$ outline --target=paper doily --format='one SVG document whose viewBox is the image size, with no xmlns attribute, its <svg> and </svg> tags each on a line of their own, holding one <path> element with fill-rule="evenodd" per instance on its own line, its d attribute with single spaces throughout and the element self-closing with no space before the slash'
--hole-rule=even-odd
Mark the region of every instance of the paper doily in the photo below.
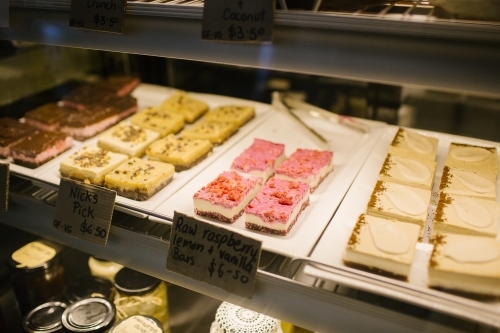
<svg viewBox="0 0 500 333">
<path fill-rule="evenodd" d="M 225 302 L 223 302 L 219 307 L 217 311 L 215 320 L 211 326 L 210 333 L 282 333 L 280 325 L 280 321 L 274 318 Z"/>
</svg>

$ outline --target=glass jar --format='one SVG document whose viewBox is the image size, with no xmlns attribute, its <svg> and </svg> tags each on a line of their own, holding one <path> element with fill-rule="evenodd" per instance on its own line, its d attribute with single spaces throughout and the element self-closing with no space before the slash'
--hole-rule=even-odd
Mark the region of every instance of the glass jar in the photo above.
<svg viewBox="0 0 500 333">
<path fill-rule="evenodd" d="M 232 304 L 225 302 L 223 302 L 217 310 L 215 319 L 210 328 L 210 333 L 223 333 L 227 332 L 250 333 L 283 333 L 280 325 L 280 321 L 276 319 L 254 311 Z"/>
<path fill-rule="evenodd" d="M 145 332 L 152 333 L 164 333 L 162 323 L 157 319 L 153 317 L 144 315 L 136 315 L 121 320 L 112 327 L 108 333 L 141 333 Z"/>
<path fill-rule="evenodd" d="M 164 332 L 169 332 L 169 321 L 167 295 L 167 287 L 165 282 L 155 278 L 128 268 L 124 268 L 115 275 L 115 288 L 117 293 L 114 302 L 117 309 L 117 315 L 118 319 L 126 318 L 135 315 L 149 315 L 159 320 L 163 324 Z"/>
<path fill-rule="evenodd" d="M 37 307 L 30 311 L 23 319 L 22 325 L 25 333 L 63 333 L 61 319 L 64 312 L 67 307 L 66 303 L 58 302 L 48 302 Z"/>
<path fill-rule="evenodd" d="M 122 265 L 103 259 L 94 256 L 90 256 L 88 262 L 89 267 L 92 275 L 95 276 L 105 278 L 110 280 L 110 281 L 114 282 L 114 278 L 118 271 L 120 271 L 123 267 Z"/>
<path fill-rule="evenodd" d="M 8 260 L 8 265 L 11 272 L 11 283 L 18 302 L 21 313 L 25 314 L 39 305 L 54 300 L 62 300 L 66 289 L 65 272 L 64 267 L 60 259 L 60 253 L 63 248 L 61 245 L 45 240 L 39 240 L 27 244 L 13 253 Z"/>
<path fill-rule="evenodd" d="M 113 325 L 115 321 L 116 310 L 114 304 L 107 299 L 96 297 L 91 298 L 83 299 L 69 306 L 64 312 L 62 316 L 62 324 L 65 332 L 70 333 L 100 333 L 108 331 Z"/>
<path fill-rule="evenodd" d="M 69 303 L 74 303 L 80 300 L 91 297 L 101 297 L 111 299 L 113 287 L 111 282 L 107 279 L 102 278 L 93 276 L 84 276 L 69 284 L 66 293 L 66 298 Z"/>
</svg>

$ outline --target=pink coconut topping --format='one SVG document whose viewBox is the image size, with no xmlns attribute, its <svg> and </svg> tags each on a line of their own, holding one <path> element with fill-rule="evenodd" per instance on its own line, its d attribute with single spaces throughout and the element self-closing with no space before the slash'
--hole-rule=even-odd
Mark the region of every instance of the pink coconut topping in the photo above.
<svg viewBox="0 0 500 333">
<path fill-rule="evenodd" d="M 259 183 L 261 183 L 261 179 L 251 176 L 241 175 L 235 172 L 230 171 L 228 172 L 224 172 L 206 186 L 203 187 L 194 194 L 194 198 L 208 201 L 215 204 L 230 208 L 237 206 L 254 187 Z"/>
<path fill-rule="evenodd" d="M 308 176 L 315 175 L 324 167 L 330 164 L 334 152 L 328 151 L 322 151 L 306 149 L 298 149 L 276 169 L 276 174 L 285 175 L 292 178 L 297 178 L 306 179 Z"/>
<path fill-rule="evenodd" d="M 286 223 L 294 209 L 309 192 L 310 188 L 308 184 L 301 182 L 291 181 L 275 178 L 271 178 L 264 186 L 252 201 L 248 205 L 245 209 L 245 213 L 258 216 L 263 220 L 267 222 L 273 222 Z"/>
<path fill-rule="evenodd" d="M 255 139 L 253 144 L 234 160 L 231 168 L 235 170 L 247 173 L 253 170 L 263 171 L 269 168 L 273 168 L 275 164 L 276 159 L 284 153 L 284 145 L 271 142 L 259 139 Z"/>
</svg>

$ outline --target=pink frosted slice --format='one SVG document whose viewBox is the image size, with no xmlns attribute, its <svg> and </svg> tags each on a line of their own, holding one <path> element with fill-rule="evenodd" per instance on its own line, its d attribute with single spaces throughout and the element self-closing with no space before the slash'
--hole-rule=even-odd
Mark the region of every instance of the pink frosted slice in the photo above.
<svg viewBox="0 0 500 333">
<path fill-rule="evenodd" d="M 315 176 L 319 173 L 321 169 L 330 164 L 334 153 L 330 151 L 322 151 L 306 149 L 298 149 L 276 169 L 276 174 L 287 176 L 293 178 L 307 179 L 310 176 Z"/>
<path fill-rule="evenodd" d="M 308 196 L 310 188 L 308 184 L 301 182 L 291 181 L 274 178 L 269 179 L 269 180 L 245 209 L 245 214 L 251 214 L 260 217 L 263 221 L 270 222 L 287 223 L 293 211 L 306 195 Z"/>
<path fill-rule="evenodd" d="M 226 171 L 221 174 L 214 180 L 202 188 L 194 194 L 194 199 L 199 199 L 208 201 L 213 204 L 220 205 L 227 208 L 232 208 L 238 205 L 248 195 L 251 190 L 260 185 L 261 179 L 250 176 L 244 176 L 232 171 Z"/>
<path fill-rule="evenodd" d="M 248 148 L 239 156 L 235 160 L 230 168 L 241 172 L 248 173 L 254 170 L 263 171 L 267 170 L 269 168 L 274 168 L 276 160 L 282 155 L 284 154 L 284 145 L 271 142 L 259 139 L 255 139 L 253 144 Z"/>
</svg>

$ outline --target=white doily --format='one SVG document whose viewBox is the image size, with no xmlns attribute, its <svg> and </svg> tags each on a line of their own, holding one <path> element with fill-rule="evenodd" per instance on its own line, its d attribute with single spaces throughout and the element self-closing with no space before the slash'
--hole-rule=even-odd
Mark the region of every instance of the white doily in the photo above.
<svg viewBox="0 0 500 333">
<path fill-rule="evenodd" d="M 225 302 L 223 302 L 219 307 L 217 311 L 215 320 L 211 326 L 210 333 L 283 333 L 280 326 L 280 321 L 276 319 L 238 306 Z"/>
</svg>

